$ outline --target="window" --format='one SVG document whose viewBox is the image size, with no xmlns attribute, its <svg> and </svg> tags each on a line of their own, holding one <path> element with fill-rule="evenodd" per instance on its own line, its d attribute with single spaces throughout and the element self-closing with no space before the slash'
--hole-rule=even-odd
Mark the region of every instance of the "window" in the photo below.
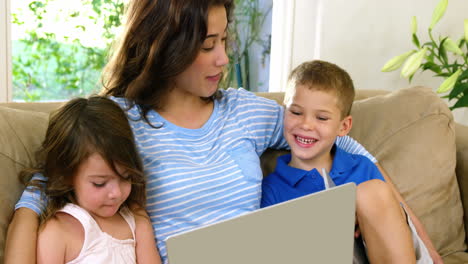
<svg viewBox="0 0 468 264">
<path fill-rule="evenodd" d="M 96 1 L 86 0 L 80 1 L 48 0 L 16 0 L 10 2 L 11 31 L 12 95 L 12 100 L 37 101 L 63 100 L 75 96 L 82 96 L 100 91 L 99 84 L 100 72 L 106 62 L 108 49 L 120 27 L 124 4 L 122 0 L 108 0 Z"/>
<path fill-rule="evenodd" d="M 73 96 L 81 96 L 100 91 L 100 73 L 107 60 L 107 51 L 121 27 L 121 21 L 124 5 L 129 0 L 0 0 L 0 58 L 0 101 L 44 101 L 65 100 Z M 242 67 L 241 71 L 236 73 L 229 86 L 237 87 L 239 85 L 254 91 L 268 91 L 268 85 L 271 30 L 271 16 L 272 0 L 236 0 L 236 14 L 235 22 L 242 28 L 237 33 L 241 41 L 231 55 L 232 68 Z M 238 52 L 236 58 L 234 52 Z M 240 76 L 240 81 L 236 80 Z"/>
<path fill-rule="evenodd" d="M 256 92 L 267 92 L 269 83 L 271 40 L 272 8 L 273 4 L 273 0 L 236 0 L 233 20 L 230 26 L 229 47 L 228 53 L 230 61 L 224 82 L 219 85 L 224 88 L 231 87 L 241 87 Z"/>
</svg>

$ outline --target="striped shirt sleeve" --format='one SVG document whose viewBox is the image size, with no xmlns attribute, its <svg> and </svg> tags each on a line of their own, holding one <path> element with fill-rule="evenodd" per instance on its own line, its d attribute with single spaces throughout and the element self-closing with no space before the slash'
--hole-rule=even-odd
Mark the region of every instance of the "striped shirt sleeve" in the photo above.
<svg viewBox="0 0 468 264">
<path fill-rule="evenodd" d="M 38 214 L 38 215 L 42 214 L 45 210 L 47 205 L 47 199 L 45 199 L 45 195 L 42 193 L 40 189 L 35 186 L 28 185 L 22 194 L 18 202 L 15 206 L 15 210 L 22 208 L 28 208 L 32 210 Z M 32 182 L 34 180 L 39 181 L 47 181 L 47 178 L 40 174 L 35 174 L 31 179 Z"/>
<path fill-rule="evenodd" d="M 253 138 L 252 138 L 256 143 L 257 152 L 260 156 L 267 148 L 282 149 L 287 148 L 287 143 L 283 135 L 283 126 L 284 108 L 273 100 L 258 96 L 241 88 L 237 90 L 231 89 L 227 90 L 227 96 L 230 97 L 229 93 L 237 95 L 235 100 L 230 100 L 229 104 L 234 104 L 240 117 L 243 119 L 244 126 L 248 129 Z"/>
<path fill-rule="evenodd" d="M 378 162 L 376 158 L 369 153 L 362 145 L 355 140 L 349 136 L 345 136 L 343 137 L 338 137 L 336 141 L 337 146 L 349 153 L 354 154 L 362 155 L 366 157 L 374 163 Z"/>
</svg>

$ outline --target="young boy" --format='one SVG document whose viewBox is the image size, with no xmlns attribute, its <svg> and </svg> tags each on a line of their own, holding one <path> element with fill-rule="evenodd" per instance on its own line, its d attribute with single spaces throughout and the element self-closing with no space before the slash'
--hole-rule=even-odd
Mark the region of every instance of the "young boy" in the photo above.
<svg viewBox="0 0 468 264">
<path fill-rule="evenodd" d="M 367 247 L 367 257 L 371 263 L 416 263 L 415 248 L 420 249 L 421 245 L 417 244 L 413 247 L 412 234 L 407 222 L 406 214 L 385 182 L 383 177 L 374 163 L 364 156 L 347 153 L 335 145 L 336 138 L 347 135 L 352 126 L 351 108 L 354 98 L 354 85 L 348 73 L 336 65 L 319 60 L 303 63 L 290 74 L 284 102 L 286 107 L 284 119 L 284 135 L 291 149 L 291 154 L 279 157 L 275 171 L 264 179 L 262 187 L 263 191 L 261 206 L 265 207 L 326 189 L 320 172 L 324 169 L 328 172 L 333 182 L 337 185 L 353 182 L 357 185 L 356 214 L 360 230 Z M 427 249 L 423 248 L 425 259 L 431 262 L 428 258 Z"/>
</svg>

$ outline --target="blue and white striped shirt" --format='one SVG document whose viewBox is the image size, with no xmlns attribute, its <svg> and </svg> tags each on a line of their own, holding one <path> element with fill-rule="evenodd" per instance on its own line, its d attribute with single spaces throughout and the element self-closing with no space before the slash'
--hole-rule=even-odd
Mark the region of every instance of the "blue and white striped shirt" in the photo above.
<svg viewBox="0 0 468 264">
<path fill-rule="evenodd" d="M 152 222 L 161 256 L 166 261 L 165 241 L 167 237 L 202 226 L 241 215 L 259 208 L 261 193 L 261 183 L 262 175 L 259 157 L 268 147 L 277 148 L 286 148 L 287 144 L 282 135 L 282 107 L 270 100 L 258 97 L 244 90 L 229 89 L 224 91 L 221 100 L 215 100 L 213 113 L 207 122 L 199 129 L 187 129 L 176 126 L 167 121 L 155 111 L 148 112 L 148 119 L 152 125 L 160 128 L 154 128 L 141 119 L 139 109 L 135 106 L 127 111 L 147 177 L 147 210 Z M 125 99 L 115 99 L 125 109 Z"/>
<path fill-rule="evenodd" d="M 215 100 L 213 113 L 207 122 L 199 129 L 188 129 L 179 127 L 167 121 L 155 111 L 149 111 L 147 117 L 151 124 L 157 128 L 151 126 L 141 118 L 138 105 L 127 110 L 129 121 L 134 133 L 136 144 L 142 159 L 147 180 L 147 210 L 152 222 L 159 250 L 164 263 L 168 263 L 165 241 L 169 236 L 244 214 L 258 209 L 260 204 L 262 175 L 259 156 L 268 148 L 287 148 L 287 143 L 282 134 L 283 126 L 282 122 L 284 111 L 276 102 L 255 95 L 242 89 L 222 90 L 223 95 L 221 99 Z M 376 161 L 360 144 L 348 137 L 338 139 L 337 144 L 347 151 L 368 156 L 371 160 Z M 16 207 L 27 206 L 31 202 L 25 193 Z M 123 109 L 127 109 L 126 101 L 122 98 L 113 98 Z"/>
</svg>

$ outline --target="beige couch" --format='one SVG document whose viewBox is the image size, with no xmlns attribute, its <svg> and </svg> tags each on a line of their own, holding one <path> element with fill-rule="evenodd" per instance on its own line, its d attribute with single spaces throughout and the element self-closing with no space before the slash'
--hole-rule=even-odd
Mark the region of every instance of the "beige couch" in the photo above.
<svg viewBox="0 0 468 264">
<path fill-rule="evenodd" d="M 352 112 L 354 119 L 351 135 L 373 153 L 388 173 L 407 202 L 425 226 L 436 247 L 447 263 L 468 263 L 468 255 L 465 242 L 466 238 L 465 227 L 468 223 L 468 217 L 463 214 L 468 211 L 468 127 L 454 123 L 451 113 L 444 102 L 428 88 L 414 87 L 393 92 L 359 90 Z M 3 251 L 6 232 L 13 208 L 22 191 L 22 187 L 17 179 L 18 172 L 25 166 L 30 166 L 34 161 L 34 151 L 39 145 L 44 135 L 48 117 L 46 113 L 57 107 L 58 103 L 14 103 L 0 105 L 0 263 L 3 263 Z M 281 151 L 268 151 L 261 157 L 265 173 L 274 168 L 275 158 Z M 282 94 L 262 93 L 261 95 L 281 101 Z"/>
</svg>

